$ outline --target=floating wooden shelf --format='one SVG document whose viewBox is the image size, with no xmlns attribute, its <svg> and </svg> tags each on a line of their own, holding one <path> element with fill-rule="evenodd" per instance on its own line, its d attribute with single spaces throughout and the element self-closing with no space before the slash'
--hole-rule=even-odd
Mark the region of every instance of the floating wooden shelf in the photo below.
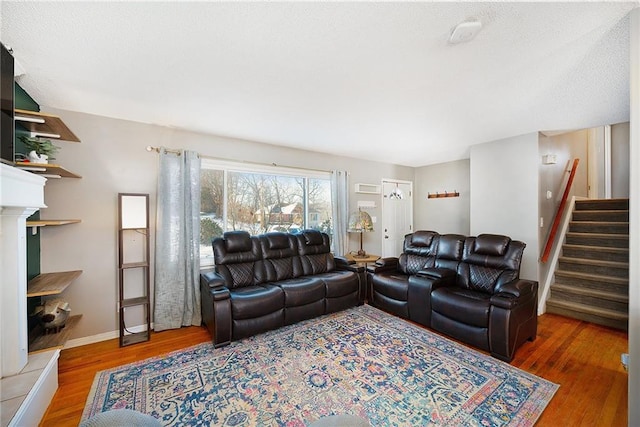
<svg viewBox="0 0 640 427">
<path fill-rule="evenodd" d="M 43 164 L 27 162 L 16 162 L 16 167 L 23 169 L 36 174 L 43 175 L 47 175 L 63 177 L 72 178 L 82 178 L 81 176 L 70 171 L 59 165 L 55 164 Z"/>
<path fill-rule="evenodd" d="M 60 117 L 50 114 L 25 110 L 15 109 L 14 119 L 22 124 L 20 125 L 40 137 L 47 138 L 53 138 L 71 142 L 81 142 L 79 138 L 67 127 Z"/>
<path fill-rule="evenodd" d="M 27 297 L 43 296 L 60 294 L 62 292 L 82 273 L 82 270 L 76 270 L 74 271 L 43 273 L 28 282 L 27 287 Z"/>
<path fill-rule="evenodd" d="M 67 219 L 63 220 L 45 220 L 27 221 L 26 224 L 29 227 L 37 227 L 52 226 L 56 226 L 76 223 L 80 223 L 82 221 L 78 219 Z"/>
<path fill-rule="evenodd" d="M 136 262 L 121 264 L 123 265 L 119 268 L 126 269 L 143 267 L 148 267 L 149 265 L 149 263 L 145 261 L 141 261 L 143 262 Z"/>
<path fill-rule="evenodd" d="M 40 325 L 32 330 L 29 336 L 29 353 L 34 353 L 46 350 L 49 350 L 57 348 L 61 349 L 69 338 L 72 330 L 77 324 L 83 315 L 76 315 L 68 317 L 64 327 L 59 332 L 55 333 L 44 334 L 44 330 Z"/>
<path fill-rule="evenodd" d="M 428 198 L 443 198 L 454 197 L 458 197 L 460 196 L 459 192 L 455 191 L 450 193 L 445 191 L 444 193 L 438 193 L 440 192 L 432 193 L 428 193 Z"/>
</svg>

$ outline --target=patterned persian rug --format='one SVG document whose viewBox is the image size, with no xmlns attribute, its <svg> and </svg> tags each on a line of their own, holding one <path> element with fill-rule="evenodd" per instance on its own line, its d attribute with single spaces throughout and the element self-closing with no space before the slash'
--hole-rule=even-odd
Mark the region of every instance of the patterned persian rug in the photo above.
<svg viewBox="0 0 640 427">
<path fill-rule="evenodd" d="M 86 419 L 99 412 L 120 408 L 134 409 L 156 417 L 166 426 L 304 426 L 324 416 L 348 413 L 369 420 L 372 426 L 414 426 L 435 425 L 458 426 L 529 426 L 534 424 L 556 391 L 557 385 L 458 344 L 369 306 L 365 305 L 345 311 L 303 322 L 214 349 L 210 342 L 169 354 L 97 373 L 82 417 Z"/>
</svg>

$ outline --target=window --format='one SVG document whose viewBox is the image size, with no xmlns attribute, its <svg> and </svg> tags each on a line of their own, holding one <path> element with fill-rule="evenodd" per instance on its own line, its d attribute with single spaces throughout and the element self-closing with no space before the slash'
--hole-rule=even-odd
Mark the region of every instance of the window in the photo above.
<svg viewBox="0 0 640 427">
<path fill-rule="evenodd" d="M 330 173 L 287 168 L 269 167 L 203 159 L 201 177 L 201 265 L 211 265 L 213 261 L 212 238 L 221 236 L 225 231 L 244 230 L 253 235 L 274 231 L 294 232 L 301 229 L 311 228 L 332 234 L 330 179 Z"/>
</svg>

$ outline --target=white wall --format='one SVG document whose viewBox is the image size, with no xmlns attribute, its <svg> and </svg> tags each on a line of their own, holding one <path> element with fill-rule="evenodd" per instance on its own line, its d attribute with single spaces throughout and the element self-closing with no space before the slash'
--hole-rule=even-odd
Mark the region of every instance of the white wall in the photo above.
<svg viewBox="0 0 640 427">
<path fill-rule="evenodd" d="M 628 122 L 611 125 L 611 194 L 612 198 L 628 198 L 630 194 L 629 190 L 630 160 L 630 124 Z"/>
<path fill-rule="evenodd" d="M 61 142 L 56 162 L 81 175 L 82 179 L 68 179 L 49 180 L 45 188 L 45 202 L 49 208 L 42 210 L 42 218 L 80 218 L 82 223 L 58 227 L 47 227 L 41 231 L 41 272 L 82 269 L 84 273 L 65 291 L 64 296 L 69 302 L 74 314 L 83 314 L 83 318 L 72 334 L 72 339 L 117 331 L 116 301 L 117 295 L 117 193 L 122 192 L 150 193 L 151 223 L 155 223 L 156 184 L 158 156 L 145 150 L 147 145 L 196 150 L 203 155 L 243 161 L 328 170 L 337 169 L 350 171 L 351 193 L 355 182 L 380 184 L 382 177 L 413 181 L 414 172 L 412 168 L 329 155 L 228 138 L 198 134 L 175 129 L 43 107 L 43 111 L 58 114 L 83 142 L 79 144 Z M 381 232 L 377 231 L 367 236 L 367 251 L 381 253 Z M 360 245 L 356 235 L 350 240 L 350 249 L 355 250 Z M 381 216 L 379 208 L 369 211 L 373 215 Z M 357 206 L 352 194 L 352 210 Z"/>
<path fill-rule="evenodd" d="M 521 270 L 521 277 L 525 279 L 538 280 L 538 260 L 539 254 L 538 231 L 538 167 L 539 163 L 538 144 L 538 132 L 472 146 L 470 154 L 470 234 L 475 235 L 486 233 L 502 234 L 526 243 Z"/>
<path fill-rule="evenodd" d="M 414 200 L 414 224 L 415 230 L 432 230 L 442 233 L 456 233 L 466 235 L 470 235 L 470 166 L 469 159 L 456 161 L 416 168 L 415 173 Z M 460 193 L 460 197 L 427 199 L 428 193 L 444 193 L 445 191 L 450 192 L 456 191 Z"/>
</svg>

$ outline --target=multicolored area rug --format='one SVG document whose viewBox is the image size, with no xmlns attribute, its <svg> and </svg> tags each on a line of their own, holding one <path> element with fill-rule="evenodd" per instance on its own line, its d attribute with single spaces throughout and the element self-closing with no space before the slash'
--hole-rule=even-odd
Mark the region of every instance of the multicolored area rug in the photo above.
<svg viewBox="0 0 640 427">
<path fill-rule="evenodd" d="M 324 416 L 339 414 L 352 414 L 368 420 L 372 426 L 414 426 L 435 425 L 458 426 L 529 426 L 534 424 L 556 391 L 556 385 L 366 305 L 279 329 L 217 349 L 206 343 L 169 354 L 97 373 L 83 415 L 83 420 L 99 412 L 120 408 L 127 408 L 150 414 L 170 426 L 304 426 Z"/>
</svg>

